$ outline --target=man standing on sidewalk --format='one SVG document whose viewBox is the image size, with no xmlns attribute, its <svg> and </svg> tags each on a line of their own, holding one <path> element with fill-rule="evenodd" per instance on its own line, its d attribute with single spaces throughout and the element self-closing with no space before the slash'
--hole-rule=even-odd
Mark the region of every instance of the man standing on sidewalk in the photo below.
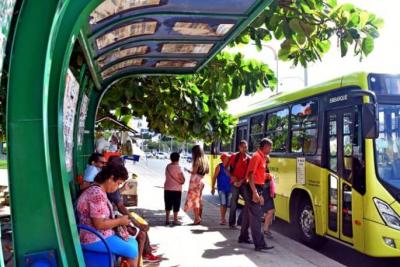
<svg viewBox="0 0 400 267">
<path fill-rule="evenodd" d="M 229 217 L 229 228 L 236 228 L 236 213 L 240 191 L 240 189 L 244 181 L 245 181 L 247 168 L 250 160 L 250 157 L 247 155 L 248 145 L 246 140 L 241 140 L 238 147 L 239 151 L 231 156 L 229 164 L 231 177 L 231 181 L 232 185 L 231 190 L 232 195 L 231 200 L 230 210 Z"/>
<path fill-rule="evenodd" d="M 239 243 L 251 243 L 249 236 L 248 229 L 250 226 L 253 241 L 256 251 L 268 250 L 274 248 L 265 244 L 264 236 L 261 231 L 261 227 L 262 207 L 264 203 L 264 200 L 262 196 L 263 188 L 266 177 L 266 156 L 270 153 L 272 146 L 272 140 L 265 138 L 260 141 L 259 149 L 255 152 L 250 161 L 247 172 L 247 177 L 248 183 L 244 191 L 245 206 L 243 210 L 243 214 L 241 232 L 239 238 Z"/>
</svg>

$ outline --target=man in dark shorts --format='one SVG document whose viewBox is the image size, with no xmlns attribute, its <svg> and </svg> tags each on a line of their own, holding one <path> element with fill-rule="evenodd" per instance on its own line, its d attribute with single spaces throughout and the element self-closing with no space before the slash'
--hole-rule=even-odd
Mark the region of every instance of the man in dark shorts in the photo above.
<svg viewBox="0 0 400 267">
<path fill-rule="evenodd" d="M 263 204 L 264 222 L 263 230 L 267 238 L 272 238 L 272 234 L 269 230 L 269 228 L 272 222 L 274 216 L 275 210 L 274 200 L 275 194 L 273 187 L 273 176 L 270 174 L 268 166 L 269 164 L 269 157 L 267 157 L 266 178 L 263 191 L 264 205 Z"/>
<path fill-rule="evenodd" d="M 272 249 L 274 247 L 267 245 L 264 239 L 264 236 L 261 232 L 261 227 L 262 207 L 264 204 L 264 199 L 262 195 L 264 185 L 266 177 L 266 156 L 270 153 L 272 146 L 272 140 L 265 138 L 260 141 L 259 149 L 255 152 L 250 161 L 247 172 L 247 179 L 248 183 L 243 191 L 244 191 L 245 206 L 242 212 L 243 214 L 241 232 L 239 238 L 239 243 L 252 243 L 249 238 L 249 233 L 248 228 L 250 227 L 253 241 L 256 251 L 260 251 Z"/>
</svg>

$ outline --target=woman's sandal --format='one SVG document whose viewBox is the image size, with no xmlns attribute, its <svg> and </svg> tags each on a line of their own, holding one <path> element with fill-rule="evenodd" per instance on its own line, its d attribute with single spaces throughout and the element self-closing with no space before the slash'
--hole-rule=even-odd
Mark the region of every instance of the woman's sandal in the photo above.
<svg viewBox="0 0 400 267">
<path fill-rule="evenodd" d="M 264 231 L 264 234 L 267 238 L 272 239 L 273 237 L 272 233 L 269 231 Z"/>
<path fill-rule="evenodd" d="M 198 222 L 195 221 L 191 224 L 193 225 L 200 225 L 201 224 L 201 220 L 197 221 Z"/>
</svg>

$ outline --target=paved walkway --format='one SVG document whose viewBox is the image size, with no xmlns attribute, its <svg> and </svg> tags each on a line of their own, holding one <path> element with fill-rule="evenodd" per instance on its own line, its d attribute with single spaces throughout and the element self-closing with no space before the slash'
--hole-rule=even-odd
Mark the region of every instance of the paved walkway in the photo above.
<svg viewBox="0 0 400 267">
<path fill-rule="evenodd" d="M 239 232 L 219 225 L 219 207 L 210 201 L 204 201 L 203 226 L 190 226 L 192 218 L 181 210 L 180 214 L 183 225 L 175 227 L 164 226 L 163 181 L 159 174 L 142 164 L 134 164 L 127 163 L 128 169 L 139 175 L 138 186 L 139 198 L 137 212 L 151 222 L 150 238 L 152 243 L 159 244 L 160 249 L 157 253 L 163 254 L 164 259 L 159 266 L 185 266 L 189 267 L 218 266 L 240 267 L 261 266 L 287 267 L 312 266 L 330 267 L 342 265 L 303 245 L 276 232 L 272 232 L 275 238 L 268 243 L 274 246 L 273 250 L 262 252 L 255 252 L 252 245 L 238 244 L 237 239 Z M 206 187 L 204 195 L 211 191 Z M 188 189 L 188 180 L 183 188 Z M 185 196 L 181 201 L 184 202 Z"/>
<path fill-rule="evenodd" d="M 0 169 L 0 186 L 8 186 L 8 173 L 7 169 Z"/>
</svg>

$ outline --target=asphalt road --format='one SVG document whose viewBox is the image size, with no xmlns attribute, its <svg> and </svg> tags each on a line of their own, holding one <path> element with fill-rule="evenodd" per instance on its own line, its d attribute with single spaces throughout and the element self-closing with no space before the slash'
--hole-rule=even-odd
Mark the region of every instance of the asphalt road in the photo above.
<svg viewBox="0 0 400 267">
<path fill-rule="evenodd" d="M 400 267 L 400 258 L 392 259 L 394 258 L 373 258 L 360 253 L 351 248 L 331 240 L 327 240 L 326 244 L 318 250 L 318 252 L 344 265 L 352 267 Z M 168 160 L 148 159 L 141 162 L 143 164 L 147 166 L 158 175 L 153 176 L 154 179 L 164 179 L 165 166 L 170 162 Z M 296 229 L 284 221 L 278 219 L 273 223 L 272 229 L 292 239 L 297 240 Z M 204 197 L 208 200 L 216 203 L 217 199 L 208 192 L 204 192 Z M 181 166 L 190 168 L 191 164 L 181 160 Z"/>
</svg>

